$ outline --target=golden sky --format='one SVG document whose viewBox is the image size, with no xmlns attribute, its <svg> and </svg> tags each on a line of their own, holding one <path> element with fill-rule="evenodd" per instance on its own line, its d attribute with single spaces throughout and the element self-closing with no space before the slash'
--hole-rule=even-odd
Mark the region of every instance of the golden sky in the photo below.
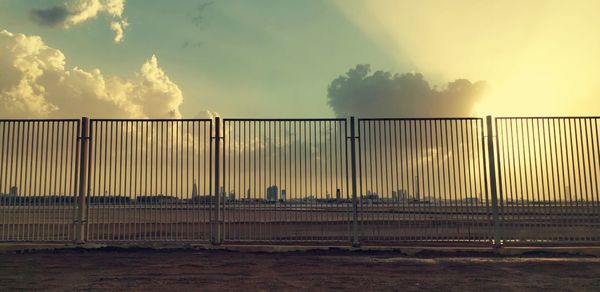
<svg viewBox="0 0 600 292">
<path fill-rule="evenodd" d="M 475 107 L 475 115 L 549 115 L 582 114 L 597 115 L 600 104 L 597 97 L 600 92 L 600 84 L 597 80 L 600 75 L 600 18 L 596 16 L 600 8 L 600 1 L 480 1 L 468 0 L 446 1 L 403 1 L 389 0 L 350 2 L 339 0 L 337 5 L 355 24 L 377 41 L 392 55 L 409 58 L 420 73 L 439 79 L 439 83 L 459 77 L 487 81 L 489 89 L 482 101 Z"/>
</svg>

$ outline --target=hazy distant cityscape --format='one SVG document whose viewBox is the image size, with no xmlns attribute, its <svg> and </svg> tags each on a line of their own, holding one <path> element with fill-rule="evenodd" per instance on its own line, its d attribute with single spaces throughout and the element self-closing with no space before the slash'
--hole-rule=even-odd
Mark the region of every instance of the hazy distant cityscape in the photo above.
<svg viewBox="0 0 600 292">
<path fill-rule="evenodd" d="M 289 194 L 286 189 L 281 189 L 276 185 L 271 185 L 261 193 L 254 194 L 249 187 L 241 197 L 236 191 L 228 191 L 222 186 L 219 192 L 222 202 L 238 204 L 313 204 L 352 204 L 352 198 L 349 194 L 343 195 L 343 190 L 338 188 L 333 195 L 328 193 L 322 196 L 312 194 L 304 195 L 297 195 Z M 486 204 L 486 199 L 482 195 L 465 197 L 451 195 L 446 198 L 421 194 L 417 188 L 416 193 L 411 194 L 405 189 L 400 189 L 383 196 L 377 192 L 368 190 L 363 194 L 358 195 L 357 200 L 362 203 L 377 204 L 435 204 L 439 203 L 450 204 L 479 205 Z M 101 195 L 92 193 L 88 197 L 88 203 L 93 204 L 162 204 L 189 203 L 210 204 L 215 203 L 216 196 L 200 193 L 198 185 L 193 182 L 190 195 L 171 195 L 162 193 L 130 196 L 120 195 Z M 0 205 L 21 204 L 42 204 L 46 203 L 69 204 L 77 202 L 77 196 L 47 194 L 43 195 L 20 194 L 17 186 L 11 186 L 8 193 L 0 193 Z M 538 204 L 553 204 L 554 200 L 537 200 L 530 198 L 526 201 Z M 518 198 L 505 200 L 506 204 L 518 203 L 524 201 Z M 586 200 L 563 200 L 562 204 L 582 202 Z M 571 196 L 569 187 L 565 187 L 564 191 L 567 197 Z"/>
<path fill-rule="evenodd" d="M 313 195 L 313 194 L 297 196 L 293 196 L 289 195 L 286 189 L 281 189 L 276 185 L 271 185 L 260 195 L 253 195 L 251 188 L 247 189 L 242 197 L 234 191 L 225 192 L 225 188 L 221 186 L 219 194 L 224 202 L 249 203 L 334 203 L 351 203 L 352 199 L 349 195 L 343 196 L 342 191 L 339 187 L 333 195 L 328 193 L 323 196 Z M 147 195 L 126 196 L 122 195 L 104 195 L 90 194 L 88 198 L 90 203 L 167 203 L 184 202 L 207 203 L 214 202 L 215 197 L 211 195 L 199 193 L 198 186 L 195 182 L 192 186 L 192 190 L 189 196 L 161 194 L 163 193 Z M 406 190 L 402 189 L 396 191 L 392 191 L 390 195 L 384 197 L 373 191 L 368 191 L 363 195 L 359 195 L 358 199 L 372 203 L 397 203 L 401 202 L 414 203 L 422 203 L 426 204 L 438 201 L 451 202 L 449 201 L 463 202 L 471 204 L 479 204 L 483 201 L 476 197 L 471 197 L 455 200 L 452 199 L 444 200 L 430 196 L 423 196 L 418 193 L 411 195 Z M 52 195 L 20 195 L 16 186 L 12 186 L 8 194 L 4 193 L 0 193 L 0 201 L 5 203 L 10 201 L 27 202 L 75 202 L 76 196 Z"/>
</svg>

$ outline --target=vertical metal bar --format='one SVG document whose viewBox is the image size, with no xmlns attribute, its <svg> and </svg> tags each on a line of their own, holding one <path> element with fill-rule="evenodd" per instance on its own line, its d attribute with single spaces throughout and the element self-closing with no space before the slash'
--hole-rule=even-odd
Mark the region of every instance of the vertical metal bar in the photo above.
<svg viewBox="0 0 600 292">
<path fill-rule="evenodd" d="M 118 175 L 116 179 L 115 206 L 114 204 L 113 208 L 115 209 L 115 217 L 116 233 L 114 239 L 118 241 L 122 240 L 123 233 L 121 228 L 123 224 L 122 223 L 122 208 L 125 182 L 124 184 L 124 173 L 126 172 L 126 168 L 127 154 L 125 148 L 126 143 L 124 139 L 125 138 L 124 134 L 126 127 L 127 122 L 121 121 L 119 124 L 119 134 L 117 137 L 118 141 L 118 150 L 117 154 L 119 154 L 118 163 L 119 161 L 118 171 Z"/>
<path fill-rule="evenodd" d="M 58 179 L 59 183 L 58 190 L 59 195 L 58 200 L 59 208 L 59 212 L 61 219 L 59 222 L 59 233 L 58 240 L 64 240 L 69 238 L 64 236 L 69 232 L 67 226 L 63 220 L 63 218 L 66 218 L 66 197 L 68 196 L 68 192 L 69 191 L 65 190 L 67 177 L 64 175 L 66 171 L 66 157 L 68 153 L 67 143 L 68 143 L 68 133 L 64 133 L 68 131 L 70 123 L 68 122 L 63 122 L 59 123 L 60 130 L 61 128 L 61 133 L 59 141 L 59 149 L 60 149 L 58 162 L 59 164 Z M 67 138 L 65 141 L 65 135 Z"/>
<path fill-rule="evenodd" d="M 2 139 L 0 155 L 0 192 L 4 193 L 7 186 L 6 180 L 8 176 L 8 155 L 7 157 L 8 149 L 8 138 L 7 134 L 10 129 L 10 125 L 11 125 L 9 121 L 4 121 L 0 123 L 2 126 Z M 0 204 L 2 207 L 2 221 L 0 221 L 2 225 L 2 231 L 0 234 L 0 241 L 8 240 L 9 235 L 7 230 L 9 218 L 7 216 L 10 198 L 8 197 L 4 197 Z M 34 220 L 35 218 L 35 211 L 34 213 Z M 37 166 L 35 169 L 37 170 Z"/>
<path fill-rule="evenodd" d="M 351 154 L 351 169 L 352 191 L 352 207 L 353 217 L 352 240 L 352 246 L 356 247 L 360 246 L 358 235 L 358 231 L 357 194 L 357 187 L 356 164 L 356 147 L 355 143 L 357 138 L 355 134 L 355 118 L 351 116 L 350 121 L 350 132 Z"/>
<path fill-rule="evenodd" d="M 220 163 L 220 118 L 216 116 L 215 121 L 215 130 L 214 143 L 215 147 L 214 164 L 214 190 L 216 198 L 215 199 L 215 217 L 213 221 L 213 228 L 215 228 L 215 232 L 214 237 L 212 244 L 218 245 L 221 243 L 220 214 L 221 196 L 219 192 L 219 186 L 220 178 L 219 174 L 220 166 L 219 161 Z"/>
<path fill-rule="evenodd" d="M 434 148 L 436 152 L 436 158 L 435 171 L 437 178 L 437 183 L 433 182 L 437 185 L 437 195 L 436 202 L 438 210 L 446 210 L 446 197 L 447 193 L 445 190 L 445 180 L 443 176 L 444 172 L 443 167 L 444 167 L 443 160 L 444 162 L 443 156 L 445 153 L 443 149 L 443 144 L 441 140 L 442 136 L 440 131 L 442 131 L 441 126 L 439 129 L 438 126 L 442 124 L 439 120 L 435 120 L 433 126 Z M 447 240 L 447 234 L 446 229 L 442 224 L 447 224 L 447 220 L 443 220 L 442 211 L 438 211 L 435 217 L 436 221 L 440 220 L 438 229 L 442 229 L 437 231 L 436 238 L 439 240 Z M 400 198 L 399 194 L 396 195 Z"/>
<path fill-rule="evenodd" d="M 473 151 L 474 163 L 477 168 L 475 172 L 477 173 L 475 188 L 478 189 L 478 197 L 484 205 L 486 218 L 490 219 L 489 199 L 487 189 L 486 171 L 485 166 L 486 162 L 485 155 L 485 140 L 483 136 L 483 119 L 478 119 L 475 123 L 475 129 L 473 129 L 472 137 L 474 146 Z M 490 240 L 489 225 L 485 235 L 480 236 L 481 241 Z M 499 199 L 499 211 L 502 203 L 502 198 Z M 498 185 L 502 188 L 502 183 L 500 179 Z M 498 173 L 502 172 L 499 168 Z"/>
<path fill-rule="evenodd" d="M 88 136 L 88 117 L 82 117 L 81 122 L 80 145 L 79 173 L 79 185 L 78 194 L 79 198 L 78 200 L 79 206 L 77 236 L 77 243 L 84 243 L 85 225 L 85 215 L 87 210 L 86 197 L 86 189 L 87 163 L 88 149 L 87 145 L 89 137 Z"/>
<path fill-rule="evenodd" d="M 225 232 L 225 217 L 227 197 L 227 190 L 226 184 L 227 178 L 226 173 L 228 160 L 226 155 L 225 130 L 225 125 L 223 122 L 223 130 L 220 138 L 218 139 L 223 139 L 222 147 L 223 147 L 221 155 L 222 162 L 221 166 L 222 170 L 222 185 L 221 190 L 222 188 L 221 200 L 221 204 L 220 206 L 222 209 L 219 214 L 222 216 L 218 217 L 220 223 L 219 228 L 219 243 L 223 242 L 223 236 Z"/>
<path fill-rule="evenodd" d="M 399 213 L 400 193 L 403 186 L 401 179 L 400 171 L 398 162 L 401 159 L 402 149 L 398 147 L 398 142 L 400 137 L 398 130 L 398 121 L 394 120 L 392 126 L 393 124 L 393 130 L 391 130 L 393 134 L 393 139 L 394 143 L 393 150 L 393 161 L 395 165 L 395 171 L 393 176 L 393 180 L 392 195 L 395 190 L 396 194 L 396 198 L 392 198 L 392 207 L 394 211 L 392 220 L 393 220 L 397 230 L 400 230 L 400 226 L 401 220 L 402 215 Z M 399 240 L 400 235 L 397 233 L 391 236 L 391 240 Z M 392 147 L 390 144 L 390 148 Z M 400 167 L 402 167 L 401 163 Z"/>
<path fill-rule="evenodd" d="M 3 121 L 0 124 L 2 126 L 1 135 L 3 143 L 0 143 L 0 193 L 4 192 L 5 183 L 4 183 L 2 178 L 6 178 L 6 175 L 4 171 L 6 167 L 5 164 L 4 149 L 7 141 L 5 135 L 7 122 Z M 0 234 L 0 241 L 5 240 L 6 235 L 6 225 L 7 221 L 6 214 L 6 208 L 8 197 L 2 196 L 0 199 L 0 207 L 2 210 L 2 214 L 0 214 L 0 227 L 1 225 Z"/>
<path fill-rule="evenodd" d="M 488 152 L 489 164 L 489 174 L 492 205 L 493 229 L 493 233 L 494 239 L 493 243 L 494 247 L 501 247 L 501 241 L 499 229 L 498 210 L 498 206 L 496 180 L 493 138 L 492 119 L 491 115 L 486 117 L 487 131 Z"/>
<path fill-rule="evenodd" d="M 22 181 L 22 175 L 20 180 L 20 190 L 22 197 L 23 195 L 23 200 L 26 200 L 23 205 L 26 206 L 25 213 L 23 232 L 23 240 L 29 240 L 30 221 L 29 223 L 30 217 L 30 202 L 28 194 L 30 193 L 29 189 L 25 187 Z M 26 130 L 24 134 L 25 140 L 24 147 L 25 145 L 25 153 L 22 159 L 25 165 L 23 167 L 21 173 L 28 171 L 26 175 L 26 183 L 27 181 L 27 177 L 30 177 L 30 173 L 31 167 L 28 167 L 28 163 L 30 155 L 29 154 L 30 145 L 33 144 L 29 139 L 30 133 L 30 122 L 25 122 Z"/>
<path fill-rule="evenodd" d="M 17 187 L 16 200 L 16 206 L 18 206 L 16 210 L 13 218 L 15 221 L 16 226 L 15 233 L 15 241 L 25 241 L 26 239 L 24 231 L 28 218 L 29 203 L 26 196 L 27 192 L 22 182 L 24 172 L 26 168 L 26 164 L 25 164 L 27 157 L 26 151 L 28 143 L 26 139 L 27 135 L 27 128 L 30 122 L 26 121 L 18 122 L 18 133 L 16 143 L 17 143 L 16 162 L 15 160 L 16 167 L 15 180 L 13 185 Z M 50 207 L 46 209 L 46 213 L 54 213 L 54 209 Z M 50 226 L 50 230 L 54 231 L 54 226 Z M 57 192 L 54 192 L 51 198 L 55 198 L 54 194 Z M 56 232 L 50 232 L 52 235 Z M 50 203 L 50 200 L 46 201 Z"/>
</svg>

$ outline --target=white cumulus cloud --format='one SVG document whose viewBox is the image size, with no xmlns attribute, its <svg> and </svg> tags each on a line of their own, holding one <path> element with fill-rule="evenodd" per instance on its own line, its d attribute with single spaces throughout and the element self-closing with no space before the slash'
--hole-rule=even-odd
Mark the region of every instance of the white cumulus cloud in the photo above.
<svg viewBox="0 0 600 292">
<path fill-rule="evenodd" d="M 30 36 L 1 30 L 0 35 L 0 116 L 6 118 L 37 118 L 93 116 L 99 118 L 103 117 L 140 118 L 181 118 L 180 108 L 183 101 L 182 91 L 169 78 L 159 66 L 157 57 L 153 56 L 141 66 L 138 77 L 134 79 L 104 74 L 98 69 L 87 71 L 76 67 L 72 68 L 65 68 L 65 56 L 60 50 L 47 46 L 39 36 Z"/>
<path fill-rule="evenodd" d="M 123 16 L 125 1 L 123 0 L 77 0 L 72 2 L 67 3 L 66 7 L 71 14 L 66 19 L 64 25 L 67 27 L 84 22 L 90 19 L 96 18 L 99 13 L 105 12 L 115 18 L 119 19 Z"/>
</svg>

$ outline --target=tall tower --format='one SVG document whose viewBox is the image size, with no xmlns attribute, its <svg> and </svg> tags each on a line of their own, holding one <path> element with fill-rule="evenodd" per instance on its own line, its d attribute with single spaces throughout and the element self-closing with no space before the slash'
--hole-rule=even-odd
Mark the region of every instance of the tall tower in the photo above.
<svg viewBox="0 0 600 292">
<path fill-rule="evenodd" d="M 274 185 L 269 187 L 268 187 L 266 191 L 266 201 L 274 202 L 277 201 L 278 193 L 278 189 L 276 185 Z"/>
<path fill-rule="evenodd" d="M 194 180 L 192 188 L 192 199 L 194 199 L 198 197 L 198 190 L 197 185 L 195 181 L 196 180 Z"/>
<path fill-rule="evenodd" d="M 415 178 L 415 199 L 416 201 L 420 201 L 420 197 L 419 182 L 419 178 L 418 174 Z"/>
</svg>

